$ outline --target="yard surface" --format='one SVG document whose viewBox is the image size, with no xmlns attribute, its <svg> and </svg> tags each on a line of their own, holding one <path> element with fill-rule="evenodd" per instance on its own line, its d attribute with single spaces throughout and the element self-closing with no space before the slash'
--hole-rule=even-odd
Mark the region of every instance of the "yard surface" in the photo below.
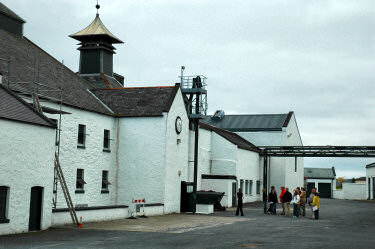
<svg viewBox="0 0 375 249">
<path fill-rule="evenodd" d="M 320 220 L 310 220 L 311 212 L 309 208 L 306 216 L 295 219 L 278 215 L 264 215 L 262 209 L 262 203 L 255 203 L 248 205 L 244 209 L 245 217 L 234 215 L 235 209 L 208 215 L 176 214 L 144 218 L 134 220 L 126 219 L 117 221 L 85 224 L 82 229 L 68 227 L 54 228 L 47 231 L 15 235 L 0 236 L 0 248 L 311 248 L 375 248 L 375 202 L 323 199 L 321 201 Z"/>
</svg>

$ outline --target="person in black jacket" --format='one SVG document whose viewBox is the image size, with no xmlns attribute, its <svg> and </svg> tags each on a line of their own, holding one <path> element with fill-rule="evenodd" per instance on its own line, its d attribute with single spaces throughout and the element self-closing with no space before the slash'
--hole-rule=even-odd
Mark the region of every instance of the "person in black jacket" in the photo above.
<svg viewBox="0 0 375 249">
<path fill-rule="evenodd" d="M 288 188 L 286 188 L 286 191 L 283 197 L 283 198 L 285 205 L 285 214 L 286 216 L 290 216 L 291 215 L 290 212 L 290 203 L 292 200 L 292 194 L 290 193 Z"/>
<path fill-rule="evenodd" d="M 271 214 L 276 214 L 276 203 L 278 203 L 278 200 L 276 191 L 274 186 L 271 186 L 271 191 L 268 196 L 268 200 L 270 204 L 270 208 Z"/>
<path fill-rule="evenodd" d="M 239 214 L 239 210 L 241 212 L 241 216 L 244 216 L 243 211 L 243 196 L 242 189 L 240 188 L 238 193 L 237 194 L 238 204 L 236 212 L 236 216 L 240 215 Z"/>
<path fill-rule="evenodd" d="M 267 194 L 265 188 L 262 188 L 263 199 L 264 209 L 264 214 L 268 213 L 267 212 Z"/>
</svg>

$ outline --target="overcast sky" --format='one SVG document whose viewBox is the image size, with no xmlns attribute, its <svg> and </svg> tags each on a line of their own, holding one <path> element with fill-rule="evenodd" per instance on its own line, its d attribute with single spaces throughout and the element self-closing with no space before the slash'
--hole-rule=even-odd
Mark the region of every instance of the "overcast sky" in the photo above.
<svg viewBox="0 0 375 249">
<path fill-rule="evenodd" d="M 114 71 L 125 76 L 127 86 L 171 85 L 178 81 L 181 65 L 185 65 L 187 74 L 205 74 L 208 78 L 209 114 L 220 108 L 228 114 L 277 113 L 295 112 L 304 145 L 375 145 L 375 97 L 375 1 L 354 0 L 313 0 L 284 1 L 187 0 L 183 1 L 171 0 L 149 1 L 143 0 L 100 0 L 100 17 L 108 29 L 126 43 L 116 45 L 117 51 L 114 61 Z M 78 71 L 79 54 L 77 50 L 77 42 L 67 36 L 86 27 L 96 17 L 95 0 L 1 0 L 27 22 L 24 28 L 26 36 L 73 70 Z M 365 164 L 372 163 L 375 159 L 306 159 L 305 167 L 335 167 L 339 176 L 351 177 L 365 176 Z"/>
</svg>

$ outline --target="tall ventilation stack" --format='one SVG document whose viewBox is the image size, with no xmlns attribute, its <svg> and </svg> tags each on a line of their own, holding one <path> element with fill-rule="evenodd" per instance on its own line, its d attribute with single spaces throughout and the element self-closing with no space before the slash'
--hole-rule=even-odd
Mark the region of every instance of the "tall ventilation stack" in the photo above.
<svg viewBox="0 0 375 249">
<path fill-rule="evenodd" d="M 195 133 L 194 156 L 194 171 L 193 194 L 193 212 L 195 213 L 196 207 L 197 193 L 196 195 L 197 189 L 198 167 L 198 148 L 199 126 L 199 120 L 204 118 L 207 113 L 207 92 L 206 88 L 207 86 L 206 82 L 207 78 L 202 75 L 188 76 L 184 76 L 184 71 L 185 67 L 182 65 L 180 78 L 181 80 L 181 89 L 183 96 L 189 119 L 189 125 L 190 129 L 194 129 Z"/>
</svg>

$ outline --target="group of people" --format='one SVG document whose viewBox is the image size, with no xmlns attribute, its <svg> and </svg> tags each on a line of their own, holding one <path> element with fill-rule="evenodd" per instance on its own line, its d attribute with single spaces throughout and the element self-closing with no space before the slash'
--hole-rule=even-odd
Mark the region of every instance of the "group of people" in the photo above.
<svg viewBox="0 0 375 249">
<path fill-rule="evenodd" d="M 291 204 L 293 204 L 293 218 L 298 218 L 300 215 L 305 216 L 306 214 L 306 203 L 310 206 L 312 211 L 312 215 L 311 219 L 319 219 L 320 198 L 319 194 L 314 187 L 308 199 L 307 197 L 305 188 L 297 188 L 293 190 L 293 194 L 289 192 L 289 188 L 281 187 L 281 193 L 278 199 L 277 193 L 274 186 L 271 186 L 271 192 L 267 194 L 264 188 L 262 190 L 263 194 L 264 212 L 266 214 L 276 214 L 276 204 L 280 202 L 282 206 L 282 211 L 281 215 L 291 216 Z"/>
</svg>

